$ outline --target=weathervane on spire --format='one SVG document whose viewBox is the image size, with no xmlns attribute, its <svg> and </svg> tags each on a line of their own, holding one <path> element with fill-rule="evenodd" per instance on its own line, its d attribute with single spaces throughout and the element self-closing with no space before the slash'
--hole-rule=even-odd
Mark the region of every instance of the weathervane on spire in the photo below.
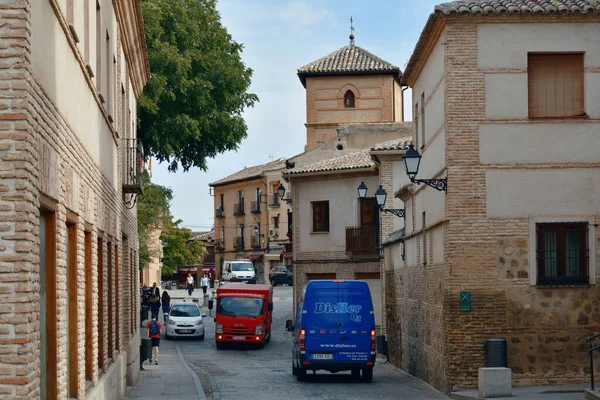
<svg viewBox="0 0 600 400">
<path fill-rule="evenodd" d="M 355 37 L 353 33 L 354 32 L 353 21 L 352 15 L 350 19 L 351 25 L 351 33 L 349 37 L 350 39 L 350 45 L 354 45 L 355 43 L 354 41 Z"/>
</svg>

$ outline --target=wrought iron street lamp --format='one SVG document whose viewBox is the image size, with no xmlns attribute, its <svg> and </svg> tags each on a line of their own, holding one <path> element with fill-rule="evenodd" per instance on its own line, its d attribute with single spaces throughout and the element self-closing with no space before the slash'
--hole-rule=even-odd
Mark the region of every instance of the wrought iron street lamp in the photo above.
<svg viewBox="0 0 600 400">
<path fill-rule="evenodd" d="M 415 179 L 419 169 L 421 158 L 422 156 L 414 149 L 414 145 L 410 143 L 409 147 L 404 156 L 404 164 L 406 172 L 409 177 L 410 181 L 414 183 L 419 184 L 423 183 L 439 191 L 447 191 L 447 178 L 435 179 Z"/>
<path fill-rule="evenodd" d="M 390 213 L 397 216 L 401 218 L 405 217 L 405 209 L 384 209 L 383 207 L 385 204 L 387 197 L 387 193 L 383 187 L 380 184 L 375 194 L 378 209 L 382 212 L 386 213 Z M 359 198 L 363 199 L 367 197 L 366 196 L 368 189 L 364 182 L 361 182 L 357 189 L 359 194 Z"/>
<path fill-rule="evenodd" d="M 256 236 L 259 236 L 260 230 L 260 228 L 258 224 L 257 223 L 254 227 L 254 232 Z"/>
<path fill-rule="evenodd" d="M 292 199 L 284 198 L 286 190 L 282 183 L 281 182 L 277 189 L 278 195 L 281 200 L 286 202 L 286 204 L 290 204 L 292 203 Z"/>
</svg>

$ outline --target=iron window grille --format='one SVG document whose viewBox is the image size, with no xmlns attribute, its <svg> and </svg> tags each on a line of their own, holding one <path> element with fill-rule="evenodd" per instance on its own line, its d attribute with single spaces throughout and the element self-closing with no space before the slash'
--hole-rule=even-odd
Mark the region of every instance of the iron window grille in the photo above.
<svg viewBox="0 0 600 400">
<path fill-rule="evenodd" d="M 589 228 L 587 222 L 550 222 L 536 224 L 536 247 L 537 285 L 582 285 L 589 284 Z"/>
<path fill-rule="evenodd" d="M 244 208 L 244 203 L 243 201 L 237 204 L 234 204 L 234 216 L 241 216 L 245 215 Z"/>
<path fill-rule="evenodd" d="M 131 138 L 122 138 L 124 162 L 123 185 L 123 192 L 127 194 L 142 194 L 143 190 L 143 185 L 142 178 L 144 167 L 144 162 L 141 142 L 139 139 Z"/>
</svg>

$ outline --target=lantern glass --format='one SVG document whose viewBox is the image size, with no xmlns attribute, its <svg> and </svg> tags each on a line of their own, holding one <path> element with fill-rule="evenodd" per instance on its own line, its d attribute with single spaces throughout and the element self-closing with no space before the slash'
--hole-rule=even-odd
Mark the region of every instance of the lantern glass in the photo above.
<svg viewBox="0 0 600 400">
<path fill-rule="evenodd" d="M 359 198 L 365 198 L 367 193 L 368 189 L 364 182 L 361 182 L 357 189 Z"/>
<path fill-rule="evenodd" d="M 283 200 L 285 193 L 285 188 L 281 182 L 277 190 L 279 198 Z"/>
<path fill-rule="evenodd" d="M 406 172 L 408 176 L 412 179 L 417 175 L 419 169 L 421 157 L 423 157 L 414 149 L 414 145 L 410 144 L 408 150 L 404 156 L 404 163 Z"/>
<path fill-rule="evenodd" d="M 375 193 L 377 204 L 380 208 L 383 207 L 386 201 L 387 195 L 386 191 L 385 191 L 381 185 L 380 185 L 376 192 Z"/>
</svg>

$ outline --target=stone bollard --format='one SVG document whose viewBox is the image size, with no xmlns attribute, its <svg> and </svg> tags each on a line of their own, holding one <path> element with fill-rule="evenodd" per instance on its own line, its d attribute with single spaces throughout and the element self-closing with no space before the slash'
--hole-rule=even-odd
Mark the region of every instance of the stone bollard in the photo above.
<svg viewBox="0 0 600 400">
<path fill-rule="evenodd" d="M 479 397 L 485 398 L 512 397 L 512 372 L 510 368 L 492 367 L 486 367 L 484 368 L 479 368 L 478 373 L 478 377 Z"/>
</svg>

